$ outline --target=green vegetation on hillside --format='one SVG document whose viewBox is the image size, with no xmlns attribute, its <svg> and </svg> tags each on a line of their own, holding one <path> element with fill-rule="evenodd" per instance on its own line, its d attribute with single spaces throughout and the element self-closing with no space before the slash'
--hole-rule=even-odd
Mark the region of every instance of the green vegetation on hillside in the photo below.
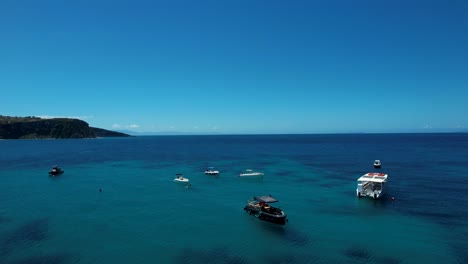
<svg viewBox="0 0 468 264">
<path fill-rule="evenodd" d="M 108 137 L 125 137 L 130 135 L 122 133 L 107 130 L 103 129 L 90 127 L 88 123 L 78 119 L 64 118 L 42 119 L 34 116 L 22 117 L 18 117 L 4 116 L 0 115 L 0 139 L 40 139 L 53 138 L 57 139 L 72 138 L 85 138 Z"/>
</svg>

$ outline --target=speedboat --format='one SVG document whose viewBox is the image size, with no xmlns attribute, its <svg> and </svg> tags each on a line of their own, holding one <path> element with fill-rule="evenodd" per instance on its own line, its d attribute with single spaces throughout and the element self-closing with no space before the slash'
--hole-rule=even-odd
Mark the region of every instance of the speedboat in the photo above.
<svg viewBox="0 0 468 264">
<path fill-rule="evenodd" d="M 239 177 L 248 177 L 263 176 L 264 174 L 265 173 L 257 172 L 256 172 L 251 169 L 247 169 L 246 171 L 245 169 L 245 172 L 240 173 Z"/>
<path fill-rule="evenodd" d="M 375 160 L 374 163 L 374 168 L 381 168 L 381 161 L 379 160 Z"/>
<path fill-rule="evenodd" d="M 214 167 L 208 167 L 205 171 L 204 173 L 208 175 L 219 175 L 219 171 L 214 169 Z"/>
<path fill-rule="evenodd" d="M 255 196 L 252 200 L 248 200 L 247 204 L 244 208 L 244 211 L 254 216 L 263 221 L 266 221 L 272 223 L 281 225 L 285 225 L 287 221 L 285 212 L 279 208 L 274 207 L 269 204 L 274 203 L 279 201 L 270 195 L 263 196 Z"/>
<path fill-rule="evenodd" d="M 58 165 L 54 165 L 49 172 L 49 175 L 53 176 L 57 176 L 63 174 L 64 172 L 65 171 L 61 169 Z"/>
<path fill-rule="evenodd" d="M 182 174 L 176 174 L 176 178 L 175 176 L 174 182 L 187 183 L 189 183 L 189 179 L 188 178 L 184 178 Z"/>
<path fill-rule="evenodd" d="M 365 196 L 369 196 L 375 199 L 382 197 L 385 193 L 385 187 L 387 184 L 388 178 L 388 174 L 380 173 L 370 172 L 361 176 L 357 181 L 357 185 L 356 194 L 358 198 Z"/>
</svg>

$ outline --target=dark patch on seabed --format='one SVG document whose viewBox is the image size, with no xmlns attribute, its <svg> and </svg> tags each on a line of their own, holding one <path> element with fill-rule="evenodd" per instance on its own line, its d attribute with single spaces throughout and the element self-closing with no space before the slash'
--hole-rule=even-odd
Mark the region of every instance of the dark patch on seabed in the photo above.
<svg viewBox="0 0 468 264">
<path fill-rule="evenodd" d="M 12 232 L 6 236 L 5 240 L 1 242 L 0 251 L 0 255 L 4 255 L 15 249 L 24 250 L 26 245 L 29 243 L 34 243 L 42 241 L 47 238 L 48 225 L 48 221 L 46 218 L 42 218 L 28 222 L 20 226 Z"/>
<path fill-rule="evenodd" d="M 419 216 L 427 218 L 432 219 L 438 223 L 439 224 L 451 229 L 457 226 L 462 226 L 463 224 L 463 220 L 461 219 L 468 219 L 466 218 L 466 214 L 462 215 L 458 215 L 453 213 L 435 212 L 412 212 L 414 216 L 415 215 L 419 215 Z"/>
<path fill-rule="evenodd" d="M 305 246 L 310 243 L 310 239 L 309 238 L 305 233 L 292 229 L 287 229 L 285 233 L 285 238 L 292 243 L 297 246 Z"/>
<path fill-rule="evenodd" d="M 409 200 L 409 198 L 404 197 L 405 199 L 396 200 L 395 209 L 404 214 L 426 218 L 439 224 L 449 229 L 452 229 L 457 227 L 461 227 L 465 225 L 465 221 L 468 217 L 468 210 L 461 205 L 463 201 L 456 201 L 459 203 L 449 203 L 445 200 L 427 199 L 421 201 L 416 199 Z M 456 199 L 449 197 L 453 201 Z M 434 190 L 433 193 L 437 193 Z"/>
<path fill-rule="evenodd" d="M 397 258 L 386 256 L 374 256 L 365 248 L 363 247 L 353 246 L 343 251 L 343 254 L 346 256 L 350 259 L 350 263 L 366 263 L 387 264 L 397 264 L 401 263 L 401 260 Z"/>
<path fill-rule="evenodd" d="M 286 264 L 301 263 L 303 263 L 298 260 L 296 256 L 292 255 L 281 255 L 279 256 L 267 256 L 265 257 L 265 261 L 264 263 Z"/>
<path fill-rule="evenodd" d="M 204 250 L 198 250 L 191 248 L 189 248 L 184 250 L 179 256 L 176 263 L 192 263 L 197 264 L 201 263 L 226 264 L 242 264 L 249 263 L 240 257 L 236 256 L 230 252 L 227 248 L 219 248 Z"/>
<path fill-rule="evenodd" d="M 69 264 L 78 263 L 79 259 L 71 255 L 65 254 L 57 254 L 53 255 L 42 255 L 29 257 L 17 260 L 10 262 L 5 263 L 7 264 Z"/>
<path fill-rule="evenodd" d="M 296 246 L 305 246 L 309 244 L 311 240 L 309 238 L 304 232 L 301 232 L 290 227 L 286 228 L 281 227 L 283 226 L 279 226 L 272 224 L 266 223 L 262 226 L 267 230 L 282 238 Z"/>
<path fill-rule="evenodd" d="M 364 262 L 369 260 L 371 256 L 371 255 L 367 249 L 362 247 L 361 247 L 354 246 L 347 249 L 343 252 L 344 255 L 354 260 L 356 260 Z"/>
<path fill-rule="evenodd" d="M 266 256 L 264 259 L 266 260 L 262 263 L 275 264 L 285 264 L 306 263 L 318 263 L 320 259 L 318 256 L 304 256 L 290 255 L 287 254 L 283 255 L 277 255 L 279 256 L 274 255 Z"/>
<path fill-rule="evenodd" d="M 382 264 L 397 264 L 401 263 L 401 260 L 396 258 L 390 257 L 379 257 L 378 259 L 377 257 L 375 263 Z"/>
</svg>

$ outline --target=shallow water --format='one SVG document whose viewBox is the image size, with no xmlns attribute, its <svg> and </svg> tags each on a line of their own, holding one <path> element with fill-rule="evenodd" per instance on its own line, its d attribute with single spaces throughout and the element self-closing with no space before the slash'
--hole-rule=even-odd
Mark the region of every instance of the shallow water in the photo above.
<svg viewBox="0 0 468 264">
<path fill-rule="evenodd" d="M 467 186 L 468 134 L 391 134 L 363 135 L 198 136 L 170 136 L 73 140 L 1 140 L 0 148 L 0 263 L 312 263 L 468 263 L 468 231 Z M 282 227 L 260 221 L 242 211 L 247 199 L 263 194 L 273 194 L 288 215 L 289 223 Z M 357 199 L 355 195 L 356 178 L 372 169 L 374 159 L 382 160 L 382 171 L 389 174 L 388 194 L 384 199 L 376 201 L 367 198 Z M 239 179 L 238 173 L 248 168 L 264 171 L 265 177 L 257 179 Z M 65 171 L 63 175 L 51 178 L 46 174 L 53 164 L 60 164 Z M 191 182 L 191 188 L 173 182 L 175 173 L 183 173 Z M 218 176 L 209 176 L 202 174 L 207 166 L 214 166 L 222 173 Z"/>
</svg>

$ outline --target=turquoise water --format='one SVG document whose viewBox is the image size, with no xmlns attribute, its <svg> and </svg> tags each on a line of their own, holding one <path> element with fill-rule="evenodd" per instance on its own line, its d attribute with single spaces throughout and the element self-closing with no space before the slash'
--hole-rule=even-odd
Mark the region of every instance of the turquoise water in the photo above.
<svg viewBox="0 0 468 264">
<path fill-rule="evenodd" d="M 0 263 L 305 263 L 468 263 L 468 229 L 467 188 L 468 134 L 383 134 L 379 135 L 289 135 L 267 136 L 171 136 L 73 140 L 0 140 Z M 260 221 L 242 211 L 246 201 L 254 195 L 272 194 L 288 215 L 289 223 L 283 227 Z M 390 175 L 388 194 L 384 199 L 376 201 L 367 198 L 357 199 L 355 195 L 356 180 L 360 175 L 373 170 L 373 159 L 382 159 L 382 171 Z M 237 174 L 248 168 L 264 171 L 265 177 L 258 179 L 241 179 Z M 59 164 L 66 171 L 62 176 L 51 178 L 46 174 L 53 164 Z M 182 173 L 192 182 L 190 187 L 172 182 L 176 173 Z M 207 166 L 214 166 L 222 173 L 218 176 L 208 176 L 203 173 Z"/>
</svg>

